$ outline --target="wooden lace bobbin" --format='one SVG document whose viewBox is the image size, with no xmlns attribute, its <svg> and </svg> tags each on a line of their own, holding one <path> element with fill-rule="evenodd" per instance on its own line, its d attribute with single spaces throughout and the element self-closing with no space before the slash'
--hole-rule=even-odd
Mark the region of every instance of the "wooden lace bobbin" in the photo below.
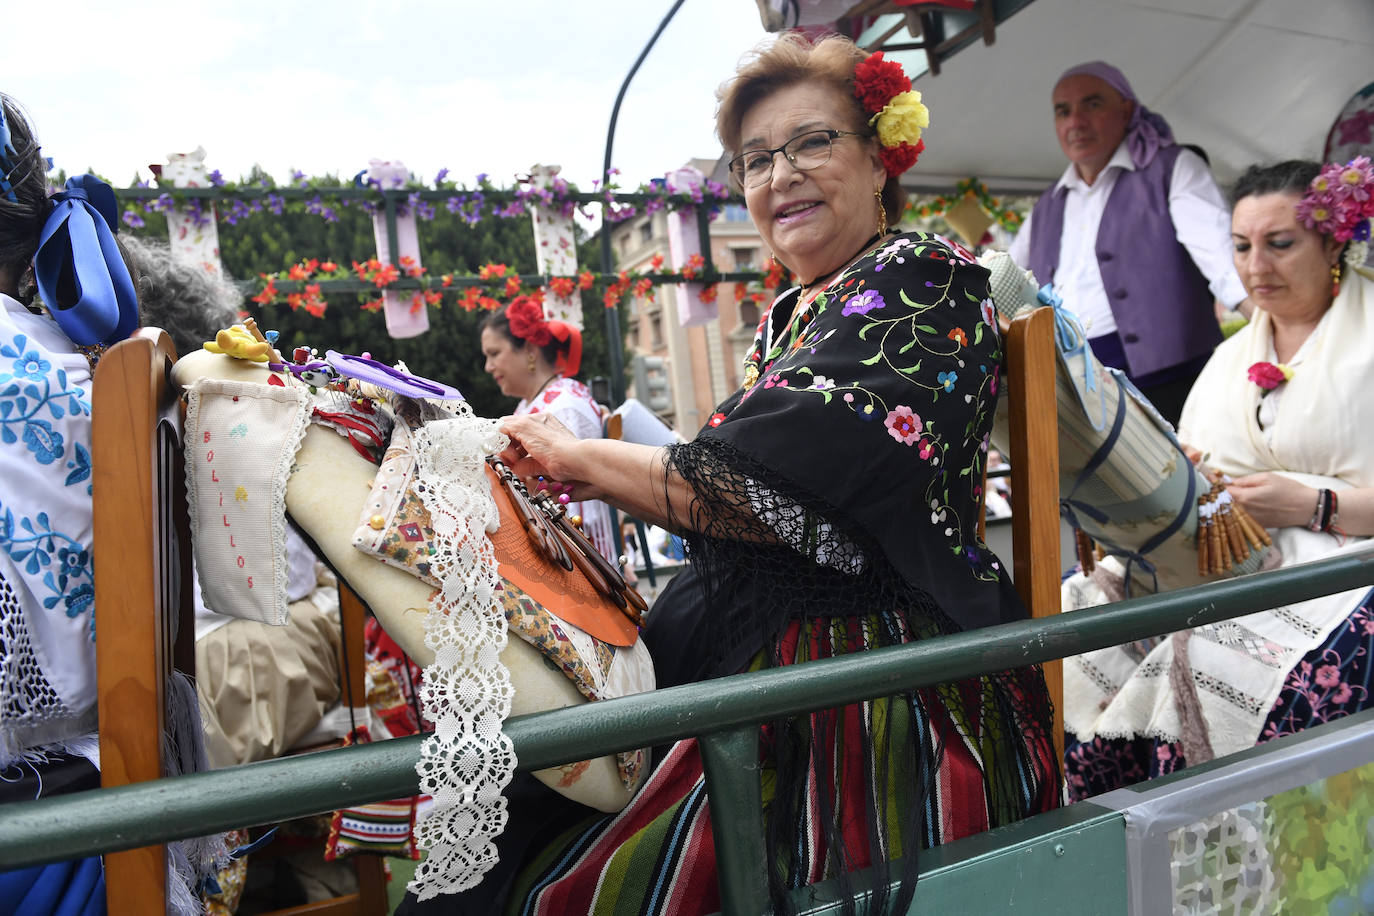
<svg viewBox="0 0 1374 916">
<path fill-rule="evenodd" d="M 1081 569 L 1085 575 L 1091 574 L 1095 568 L 1096 564 L 1094 553 L 1095 546 L 1093 540 L 1085 532 L 1075 529 L 1075 545 Z"/>
<path fill-rule="evenodd" d="M 1207 507 L 1204 501 L 1205 497 L 1200 499 L 1198 527 L 1196 537 L 1198 564 L 1198 572 L 1200 576 L 1207 576 L 1210 572 L 1210 552 L 1208 548 L 1209 542 L 1208 532 L 1211 522 L 1210 516 L 1202 514 Z"/>
<path fill-rule="evenodd" d="M 1241 524 L 1246 535 L 1258 549 L 1261 544 L 1265 547 L 1272 546 L 1273 542 L 1267 531 L 1257 522 L 1237 503 L 1233 508 L 1237 519 Z"/>
<path fill-rule="evenodd" d="M 1219 500 L 1224 527 L 1235 562 L 1239 565 L 1250 552 L 1238 521 L 1233 515 L 1234 501 L 1229 494 L 1223 494 Z"/>
</svg>

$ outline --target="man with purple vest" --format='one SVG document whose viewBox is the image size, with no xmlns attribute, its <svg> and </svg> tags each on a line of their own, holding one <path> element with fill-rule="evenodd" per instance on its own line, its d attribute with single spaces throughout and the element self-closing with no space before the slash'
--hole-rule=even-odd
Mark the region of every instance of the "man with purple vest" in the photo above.
<svg viewBox="0 0 1374 916">
<path fill-rule="evenodd" d="M 1176 423 L 1193 382 L 1222 336 L 1216 318 L 1215 301 L 1230 309 L 1242 307 L 1246 293 L 1233 267 L 1229 211 L 1204 159 L 1192 150 L 1176 144 L 1166 120 L 1139 104 L 1129 83 L 1117 68 L 1099 61 L 1072 67 L 1060 77 L 1052 93 L 1056 134 L 1069 164 L 1060 180 L 1041 196 L 1008 252 L 1019 265 L 1031 269 L 1040 283 L 1052 283 L 1065 305 L 1081 319 L 1097 359 L 1126 373 L 1163 416 Z"/>
</svg>

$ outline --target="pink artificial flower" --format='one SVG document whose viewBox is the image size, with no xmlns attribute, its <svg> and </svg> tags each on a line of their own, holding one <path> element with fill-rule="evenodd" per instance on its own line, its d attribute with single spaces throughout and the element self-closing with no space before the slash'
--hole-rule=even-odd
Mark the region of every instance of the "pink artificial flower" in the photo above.
<svg viewBox="0 0 1374 916">
<path fill-rule="evenodd" d="M 1283 364 L 1275 364 L 1267 362 L 1256 362 L 1247 369 L 1248 379 L 1264 390 L 1271 390 L 1288 380 L 1293 371 Z"/>
</svg>

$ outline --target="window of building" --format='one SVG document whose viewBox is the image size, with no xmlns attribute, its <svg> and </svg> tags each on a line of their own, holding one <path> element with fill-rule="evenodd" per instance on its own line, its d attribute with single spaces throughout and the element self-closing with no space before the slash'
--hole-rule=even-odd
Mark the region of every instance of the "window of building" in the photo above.
<svg viewBox="0 0 1374 916">
<path fill-rule="evenodd" d="M 739 304 L 739 313 L 740 325 L 745 328 L 752 329 L 756 328 L 760 319 L 760 312 L 758 304 L 751 300 L 745 300 Z"/>
<path fill-rule="evenodd" d="M 653 229 L 652 218 L 640 225 L 639 232 L 640 241 L 643 245 L 649 243 L 653 237 Z"/>
<path fill-rule="evenodd" d="M 731 203 L 724 206 L 722 211 L 721 218 L 726 222 L 749 222 L 750 218 L 746 206 Z"/>
<path fill-rule="evenodd" d="M 731 249 L 734 259 L 736 270 L 753 270 L 758 269 L 758 247 L 737 247 Z"/>
</svg>

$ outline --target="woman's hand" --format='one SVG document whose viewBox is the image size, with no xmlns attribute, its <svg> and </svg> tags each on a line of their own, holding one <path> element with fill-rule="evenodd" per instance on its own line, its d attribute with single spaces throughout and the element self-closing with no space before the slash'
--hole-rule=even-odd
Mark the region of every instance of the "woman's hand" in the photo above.
<svg viewBox="0 0 1374 916">
<path fill-rule="evenodd" d="M 497 428 L 511 438 L 511 444 L 499 457 L 533 490 L 535 478 L 544 477 L 549 483 L 572 487 L 571 495 L 574 500 L 597 498 L 588 489 L 577 470 L 577 451 L 580 440 L 550 412 L 504 417 Z"/>
<path fill-rule="evenodd" d="M 1240 506 L 1260 524 L 1267 528 L 1305 526 L 1311 521 L 1317 498 L 1317 490 L 1280 475 L 1268 472 L 1264 472 L 1233 480 L 1226 488 Z"/>
</svg>

